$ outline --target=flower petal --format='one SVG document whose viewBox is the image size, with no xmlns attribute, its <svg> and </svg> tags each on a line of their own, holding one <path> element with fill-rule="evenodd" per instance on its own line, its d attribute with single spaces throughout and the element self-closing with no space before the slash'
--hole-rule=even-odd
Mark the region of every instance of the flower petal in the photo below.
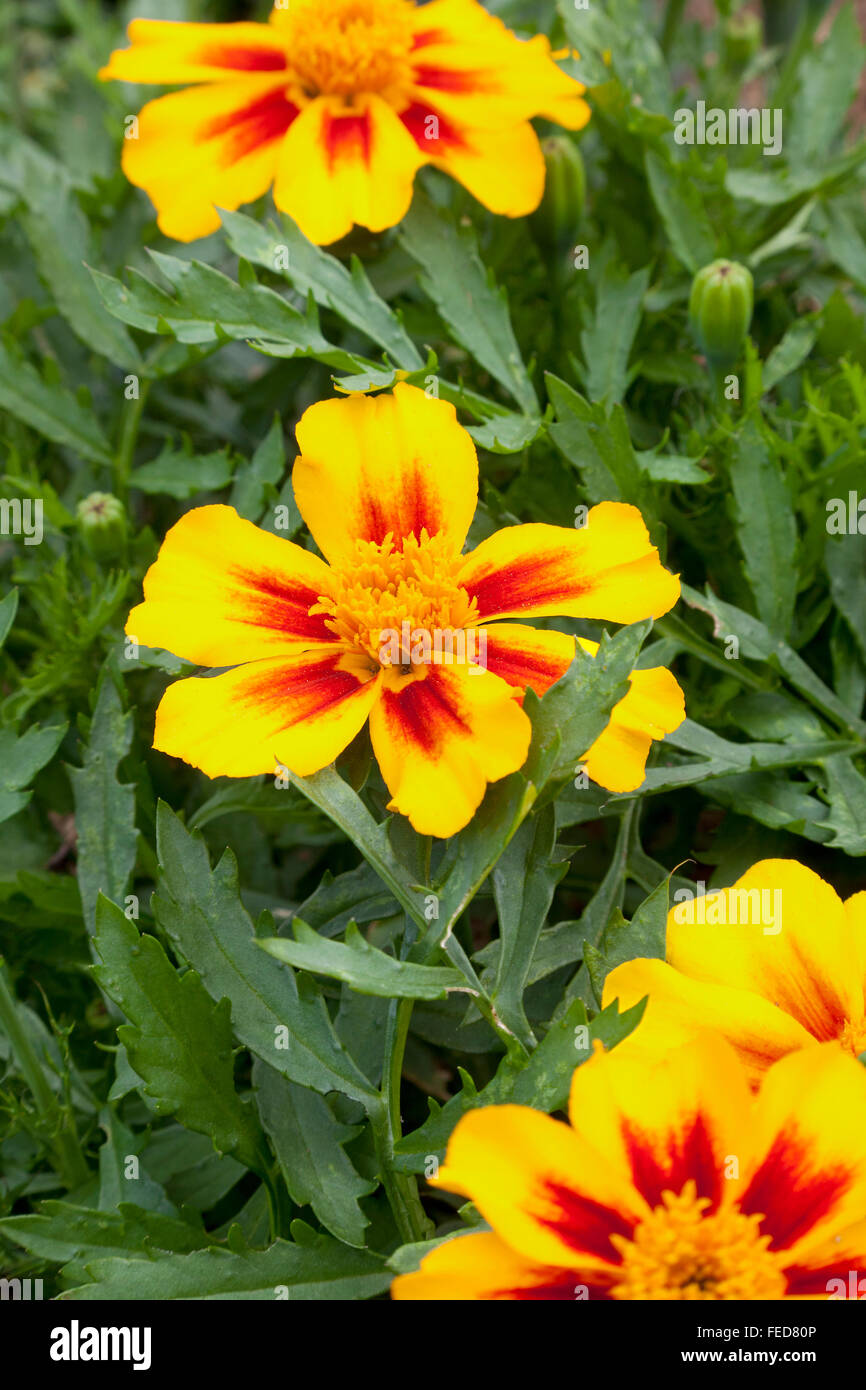
<svg viewBox="0 0 866 1390">
<path fill-rule="evenodd" d="M 449 124 L 444 129 L 440 119 L 440 139 L 426 146 L 435 165 L 457 180 L 488 210 L 498 215 L 512 217 L 526 216 L 537 208 L 543 195 L 545 176 L 545 164 L 539 140 L 531 125 L 527 121 L 504 129 L 486 130 L 464 128 L 449 118 Z"/>
<path fill-rule="evenodd" d="M 590 509 L 585 527 L 572 529 L 533 522 L 500 530 L 467 555 L 459 579 L 478 602 L 480 622 L 500 617 L 557 615 L 600 619 L 628 623 L 665 614 L 677 601 L 680 590 L 679 579 L 663 568 L 638 510 L 630 505 L 606 502 Z"/>
<path fill-rule="evenodd" d="M 371 717 L 370 728 L 373 748 L 392 799 L 388 807 L 406 816 L 419 833 L 447 837 L 464 828 L 482 801 L 488 783 L 502 778 L 521 767 L 529 751 L 531 724 L 510 686 L 484 669 L 463 664 L 428 665 L 424 679 L 410 676 L 397 683 L 386 683 Z"/>
<path fill-rule="evenodd" d="M 128 25 L 129 48 L 115 50 L 99 73 L 100 79 L 152 84 L 177 84 L 220 80 L 246 73 L 282 71 L 288 66 L 286 44 L 271 26 L 252 22 L 210 24 L 137 19 Z"/>
<path fill-rule="evenodd" d="M 399 542 L 426 529 L 429 535 L 445 534 L 459 555 L 476 506 L 478 470 L 474 445 L 468 433 L 458 424 L 454 407 L 447 402 L 428 398 L 421 390 L 401 382 L 392 393 L 374 396 L 358 395 L 316 403 L 306 411 L 296 429 L 301 455 L 294 464 L 293 485 L 297 504 L 318 545 L 332 564 L 346 563 L 354 558 L 356 539 L 381 543 L 389 533 Z"/>
<path fill-rule="evenodd" d="M 487 669 L 521 691 L 532 688 L 540 697 L 567 671 L 575 655 L 575 638 L 562 632 L 536 629 L 527 625 L 512 623 L 498 623 L 484 629 L 486 648 L 485 664 Z"/>
<path fill-rule="evenodd" d="M 145 645 L 165 648 L 176 655 L 203 665 L 222 666 L 298 651 L 335 640 L 320 614 L 310 617 L 308 609 L 332 588 L 329 569 L 319 557 L 242 519 L 231 506 L 214 505 L 194 509 L 183 516 L 167 533 L 156 560 L 144 578 L 144 602 L 131 610 L 125 632 Z"/>
<path fill-rule="evenodd" d="M 459 1122 L 449 1141 L 446 1158 L 434 1184 L 470 1197 L 499 1237 L 525 1260 L 537 1265 L 595 1271 L 620 1264 L 621 1257 L 610 1241 L 611 1234 L 629 1237 L 646 1209 L 636 1193 L 614 1172 L 591 1143 L 586 1143 L 568 1126 L 526 1106 L 498 1105 L 469 1111 Z"/>
<path fill-rule="evenodd" d="M 276 205 L 291 216 L 308 239 L 318 244 L 330 244 L 347 234 L 357 224 L 379 232 L 399 222 L 410 206 L 414 174 L 426 159 L 389 104 L 376 95 L 359 96 L 351 108 L 339 97 L 319 97 L 307 105 L 289 132 L 281 150 L 274 191 Z"/>
<path fill-rule="evenodd" d="M 515 1253 L 494 1232 L 479 1232 L 454 1237 L 440 1245 L 423 1259 L 417 1271 L 397 1278 L 391 1285 L 391 1297 L 399 1301 L 411 1300 L 492 1301 L 508 1300 L 535 1301 L 573 1301 L 578 1297 L 603 1298 L 607 1296 L 607 1285 L 596 1280 L 589 1286 L 578 1278 L 573 1270 L 530 1263 Z"/>
<path fill-rule="evenodd" d="M 157 99 L 145 105 L 139 115 L 137 137 L 123 141 L 122 168 L 130 182 L 146 191 L 157 209 L 159 228 L 168 236 L 186 242 L 216 230 L 221 225 L 216 206 L 232 210 L 263 195 L 273 182 L 282 141 L 299 111 L 285 94 L 285 83 L 271 74 L 189 88 Z"/>
<path fill-rule="evenodd" d="M 621 1045 L 659 1055 L 694 1038 L 702 1029 L 711 1029 L 726 1038 L 736 1050 L 754 1083 L 758 1081 L 768 1066 L 793 1050 L 814 1044 L 814 1040 L 798 1022 L 768 1000 L 752 992 L 730 986 L 694 981 L 660 960 L 636 959 L 617 966 L 606 978 L 603 994 L 603 1007 L 618 998 L 621 1013 L 649 995 L 647 1006 L 637 1029 Z"/>
<path fill-rule="evenodd" d="M 591 780 L 613 792 L 620 793 L 635 790 L 643 783 L 646 773 L 646 762 L 652 743 L 678 728 L 685 718 L 684 694 L 673 675 L 664 667 L 631 672 L 628 692 L 612 711 L 608 725 L 581 760 Z M 581 639 L 581 645 L 588 648 L 595 645 Z"/>
<path fill-rule="evenodd" d="M 862 1018 L 863 995 L 855 942 L 841 902 L 834 890 L 810 869 L 792 860 L 761 860 L 730 888 L 679 904 L 668 916 L 667 957 L 671 965 L 692 978 L 753 991 L 788 1013 L 819 1041 L 839 1038 L 849 1020 Z"/>
<path fill-rule="evenodd" d="M 354 658 L 335 645 L 333 649 L 248 663 L 218 676 L 184 679 L 167 688 L 157 712 L 153 747 L 198 767 L 209 776 L 243 777 L 274 772 L 279 762 L 298 775 L 307 776 L 331 763 L 362 728 L 379 693 L 381 677 L 371 677 Z"/>
<path fill-rule="evenodd" d="M 791 1265 L 800 1265 L 830 1240 L 843 1236 L 848 1227 L 862 1220 L 866 1206 L 866 1073 L 860 1063 L 830 1043 L 794 1052 L 768 1070 L 759 1094 L 753 1121 L 753 1156 L 748 1184 L 739 1201 L 746 1214 L 763 1214 L 762 1232 L 771 1236 L 770 1250 L 785 1251 Z"/>
<path fill-rule="evenodd" d="M 848 898 L 844 904 L 845 913 L 853 936 L 859 964 L 859 971 L 860 977 L 864 984 L 864 991 L 866 991 L 866 891 L 861 891 Z"/>
<path fill-rule="evenodd" d="M 632 1183 L 651 1208 L 658 1205 L 665 1190 L 678 1194 L 688 1180 L 695 1181 L 697 1196 L 710 1199 L 712 1208 L 733 1199 L 736 1184 L 727 1175 L 729 1156 L 744 1155 L 752 1100 L 744 1068 L 729 1045 L 713 1035 L 703 1034 L 685 1046 L 676 1047 L 662 1056 L 649 1056 L 627 1046 L 594 1057 L 577 1069 L 572 1082 L 569 1113 L 576 1135 L 584 1143 L 593 1143 L 612 1171 Z"/>
</svg>

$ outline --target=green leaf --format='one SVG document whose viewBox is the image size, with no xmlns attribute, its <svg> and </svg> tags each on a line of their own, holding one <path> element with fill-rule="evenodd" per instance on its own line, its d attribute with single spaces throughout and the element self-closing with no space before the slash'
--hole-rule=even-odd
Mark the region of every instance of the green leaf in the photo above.
<svg viewBox="0 0 866 1390">
<path fill-rule="evenodd" d="M 593 401 L 603 400 L 610 404 L 622 401 L 633 374 L 628 371 L 629 356 L 640 322 L 643 299 L 649 283 L 649 267 L 629 275 L 625 269 L 610 261 L 606 265 L 597 290 L 595 310 L 592 320 L 581 334 L 581 346 L 586 369 L 585 379 L 588 396 Z"/>
<path fill-rule="evenodd" d="M 93 272 L 99 293 L 110 312 L 129 325 L 154 334 L 169 334 L 185 344 L 218 344 L 229 339 L 246 340 L 269 354 L 290 357 L 313 357 L 342 371 L 359 371 L 369 363 L 329 343 L 320 332 L 315 305 L 311 303 L 303 315 L 275 291 L 258 284 L 239 285 L 215 269 L 198 261 L 185 261 L 160 253 L 150 252 L 155 264 L 172 286 L 173 294 L 166 292 L 134 270 L 129 270 L 128 285 L 98 271 Z"/>
<path fill-rule="evenodd" d="M 799 369 L 810 355 L 817 340 L 818 332 L 814 319 L 804 318 L 794 322 L 781 340 L 770 354 L 763 366 L 762 385 L 764 391 L 769 391 L 793 372 Z"/>
<path fill-rule="evenodd" d="M 422 287 L 456 338 L 488 372 L 509 391 L 525 413 L 538 416 L 538 402 L 521 357 L 511 324 L 504 292 L 498 288 L 480 258 L 475 232 L 471 227 L 459 226 L 438 210 L 420 189 L 416 189 L 411 209 L 401 225 L 400 238 L 402 246 L 422 268 Z"/>
<path fill-rule="evenodd" d="M 276 496 L 276 487 L 285 472 L 285 450 L 282 425 L 279 415 L 275 415 L 271 428 L 257 447 L 249 464 L 240 464 L 237 469 L 229 503 L 244 517 L 255 522 L 260 519 L 269 496 Z"/>
<path fill-rule="evenodd" d="M 761 619 L 774 636 L 784 638 L 790 629 L 797 592 L 797 530 L 791 499 L 780 464 L 753 421 L 749 420 L 734 448 L 730 463 L 730 474 L 737 511 L 738 538 L 744 555 L 746 575 Z"/>
<path fill-rule="evenodd" d="M 643 505 L 649 492 L 630 438 L 625 413 L 621 405 L 617 405 L 609 412 L 603 404 L 589 404 L 579 393 L 556 377 L 548 374 L 546 383 L 557 421 L 549 427 L 551 438 L 577 471 L 590 502 L 594 504 L 604 500 L 628 501 Z M 651 516 L 651 508 L 643 507 Z"/>
<path fill-rule="evenodd" d="M 0 602 L 0 648 L 2 648 L 14 623 L 18 607 L 19 593 L 18 589 L 12 589 Z"/>
<path fill-rule="evenodd" d="M 203 455 L 196 455 L 166 446 L 156 458 L 134 470 L 130 477 L 130 486 L 138 489 L 147 494 L 166 494 L 182 500 L 191 498 L 202 492 L 217 491 L 227 486 L 232 476 L 234 462 L 227 448 Z"/>
<path fill-rule="evenodd" d="M 400 997 L 424 999 L 444 998 L 450 990 L 466 989 L 466 979 L 453 968 L 418 965 L 395 959 L 367 943 L 353 922 L 348 923 L 344 944 L 322 937 L 296 916 L 291 924 L 296 937 L 295 942 L 282 938 L 267 938 L 257 942 L 270 955 L 295 967 L 341 980 L 359 993 L 392 998 Z"/>
<path fill-rule="evenodd" d="M 202 1227 L 166 1214 L 145 1209 L 126 1202 L 113 1210 L 99 1210 L 50 1199 L 40 1204 L 39 1213 L 0 1219 L 0 1234 L 41 1259 L 66 1266 L 63 1278 L 77 1282 L 86 1278 L 85 1266 L 94 1259 L 109 1256 L 131 1259 L 151 1259 L 157 1251 L 185 1253 L 208 1246 L 209 1238 Z"/>
<path fill-rule="evenodd" d="M 555 889 L 568 867 L 568 860 L 554 861 L 556 834 L 555 810 L 552 803 L 523 823 L 493 869 L 492 882 L 497 911 L 501 946 L 491 998 L 497 1013 L 505 1025 L 525 1044 L 533 1047 L 535 1040 L 524 1010 L 523 995 L 542 929 L 552 902 Z"/>
<path fill-rule="evenodd" d="M 317 303 L 333 311 L 384 349 L 399 367 L 415 371 L 424 365 L 419 353 L 394 312 L 372 287 L 360 262 L 353 256 L 350 271 L 332 254 L 308 241 L 290 218 L 283 216 L 279 228 L 273 222 L 264 227 L 254 220 L 236 212 L 222 212 L 221 216 L 231 248 L 246 260 L 283 275 L 303 297 L 312 292 Z"/>
<path fill-rule="evenodd" d="M 167 805 L 160 803 L 157 814 L 157 845 L 161 871 L 153 906 L 158 921 L 183 957 L 193 966 L 214 1001 L 229 998 L 234 1033 L 251 1051 L 292 1080 L 323 1093 L 335 1090 L 366 1103 L 379 1097 L 340 1045 L 324 1004 L 312 982 L 267 955 L 256 944 L 253 925 L 239 898 L 235 857 L 227 850 L 215 869 L 211 870 L 205 845 L 199 837 L 190 835 Z"/>
<path fill-rule="evenodd" d="M 112 452 L 93 411 L 82 406 L 74 395 L 60 384 L 49 382 L 7 342 L 0 341 L 0 410 L 5 410 L 46 438 L 57 444 L 68 448 L 93 463 L 106 467 L 112 466 Z"/>
<path fill-rule="evenodd" d="M 29 802 L 32 792 L 22 790 L 54 756 L 66 733 L 66 725 L 42 728 L 38 725 L 33 725 L 18 738 L 12 729 L 0 729 L 0 822 L 5 821 L 22 809 Z"/>
<path fill-rule="evenodd" d="M 825 769 L 830 810 L 825 824 L 833 833 L 833 838 L 828 841 L 830 847 L 839 849 L 849 855 L 860 856 L 866 855 L 866 779 L 857 770 L 849 757 L 840 755 L 826 760 Z"/>
<path fill-rule="evenodd" d="M 157 1115 L 174 1114 L 187 1128 L 210 1136 L 218 1153 L 227 1153 L 262 1174 L 267 1170 L 268 1153 L 252 1107 L 239 1098 L 233 1083 L 233 1043 L 228 1000 L 214 1004 L 193 970 L 179 976 L 156 938 L 142 934 L 115 904 L 101 896 L 97 905 L 95 944 L 101 962 L 92 971 L 105 992 L 119 1005 L 130 1022 L 117 1029 L 130 1063 L 144 1082 L 142 1090 L 153 1102 Z"/>
<path fill-rule="evenodd" d="M 798 70 L 799 88 L 789 116 L 786 111 L 785 151 L 793 169 L 826 159 L 842 129 L 847 114 L 856 97 L 863 64 L 863 39 L 852 5 L 847 3 L 839 12 L 825 42 L 814 45 L 802 60 Z"/>
<path fill-rule="evenodd" d="M 669 907 L 669 875 L 653 891 L 637 909 L 629 923 L 619 911 L 615 910 L 597 946 L 590 942 L 584 943 L 584 962 L 588 971 L 596 999 L 601 1004 L 604 982 L 608 974 L 621 963 L 640 958 L 665 959 L 666 926 Z"/>
<path fill-rule="evenodd" d="M 132 715 L 124 711 L 119 693 L 111 677 L 105 672 L 101 680 L 81 768 L 68 767 L 74 797 L 77 835 L 77 876 L 86 926 L 91 935 L 94 931 L 97 899 L 100 892 L 115 901 L 123 902 L 135 864 L 138 836 L 135 826 L 135 786 L 120 784 L 117 778 L 117 767 L 130 750 L 133 727 Z"/>
<path fill-rule="evenodd" d="M 362 1180 L 342 1147 L 360 1132 L 357 1128 L 341 1124 L 322 1096 L 291 1082 L 268 1066 L 256 1060 L 253 1071 L 253 1080 L 260 1117 L 272 1144 L 291 1199 L 298 1206 L 310 1205 L 319 1220 L 334 1236 L 352 1246 L 363 1247 L 369 1222 L 358 1201 L 375 1190 L 376 1183 Z"/>
<path fill-rule="evenodd" d="M 866 547 L 863 536 L 859 534 L 827 535 L 824 550 L 824 559 L 833 599 L 849 628 L 862 658 L 866 659 L 866 605 L 863 600 L 866 587 Z"/>
<path fill-rule="evenodd" d="M 368 1251 L 357 1250 L 325 1236 L 317 1236 L 300 1245 L 280 1239 L 265 1250 L 212 1248 L 187 1254 L 161 1255 L 149 1261 L 108 1258 L 89 1263 L 87 1272 L 92 1282 L 61 1295 L 64 1301 L 220 1300 L 233 1301 L 340 1301 L 373 1297 L 388 1290 L 392 1277 L 381 1256 Z"/>
<path fill-rule="evenodd" d="M 645 168 L 651 196 L 663 225 L 671 249 L 686 269 L 693 274 L 714 259 L 717 249 L 716 237 L 695 184 L 691 167 L 648 148 L 645 154 Z"/>
</svg>

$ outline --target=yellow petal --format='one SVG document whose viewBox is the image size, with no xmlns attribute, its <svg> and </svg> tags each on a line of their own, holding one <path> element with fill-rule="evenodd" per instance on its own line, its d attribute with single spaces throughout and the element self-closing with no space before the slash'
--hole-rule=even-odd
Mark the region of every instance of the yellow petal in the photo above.
<svg viewBox="0 0 866 1390">
<path fill-rule="evenodd" d="M 309 103 L 292 126 L 282 146 L 274 191 L 275 205 L 291 216 L 308 239 L 318 244 L 330 244 L 348 233 L 356 223 L 377 232 L 397 224 L 409 209 L 415 172 L 427 159 L 388 103 L 377 95 L 359 96 L 351 107 L 338 97 L 320 97 Z"/>
<path fill-rule="evenodd" d="M 753 866 L 733 887 L 677 904 L 668 917 L 667 958 L 673 967 L 696 979 L 753 991 L 789 1014 L 819 1041 L 840 1037 L 849 1021 L 862 1018 L 863 1001 L 862 978 L 853 935 L 841 902 L 834 890 L 810 869 L 792 860 L 764 860 Z"/>
<path fill-rule="evenodd" d="M 100 79 L 153 84 L 177 84 L 235 78 L 240 74 L 284 70 L 287 66 L 287 50 L 278 33 L 270 25 L 247 22 L 209 24 L 137 19 L 128 26 L 129 48 L 116 50 L 110 55 L 109 62 L 99 73 Z"/>
<path fill-rule="evenodd" d="M 583 1272 L 618 1265 L 620 1258 L 610 1240 L 611 1235 L 629 1236 L 646 1209 L 634 1191 L 613 1172 L 592 1144 L 579 1139 L 570 1127 L 526 1106 L 504 1105 L 471 1110 L 459 1122 L 449 1141 L 445 1162 L 435 1184 L 470 1197 L 497 1234 L 514 1251 L 533 1264 Z"/>
<path fill-rule="evenodd" d="M 176 655 L 203 665 L 222 666 L 303 650 L 334 640 L 321 615 L 309 616 L 309 610 L 331 587 L 330 571 L 319 558 L 286 540 L 258 528 L 227 506 L 213 505 L 188 511 L 167 533 L 156 560 L 144 578 L 144 602 L 130 612 L 125 631 L 142 644 L 167 649 Z"/>
<path fill-rule="evenodd" d="M 661 1055 L 678 1045 L 685 1044 L 704 1029 L 712 1029 L 732 1043 L 755 1085 L 768 1066 L 792 1050 L 816 1044 L 810 1034 L 794 1019 L 763 997 L 743 989 L 692 980 L 661 960 L 637 959 L 616 967 L 606 978 L 603 994 L 604 1007 L 618 998 L 621 1013 L 649 996 L 647 1007 L 636 1030 L 621 1045 Z"/>
<path fill-rule="evenodd" d="M 528 753 L 532 726 L 516 697 L 517 691 L 483 668 L 458 663 L 426 666 L 424 677 L 394 678 L 383 687 L 382 697 L 371 714 L 370 730 L 374 752 L 392 798 L 388 808 L 406 815 L 418 833 L 447 837 L 464 828 L 482 801 L 488 783 L 499 780 L 522 766 Z"/>
<path fill-rule="evenodd" d="M 663 568 L 639 512 L 630 505 L 606 502 L 591 509 L 584 528 L 572 529 L 534 522 L 497 531 L 467 556 L 459 580 L 478 601 L 480 622 L 500 617 L 560 615 L 629 623 L 668 612 L 680 595 L 679 579 Z"/>
<path fill-rule="evenodd" d="M 450 127 L 443 129 L 440 122 L 440 140 L 429 147 L 433 162 L 463 185 L 485 208 L 498 215 L 521 218 L 537 209 L 543 195 L 545 176 L 545 164 L 538 137 L 530 124 L 524 122 L 504 129 L 488 130 L 454 128 L 454 135 L 449 136 Z"/>
<path fill-rule="evenodd" d="M 522 692 L 531 687 L 540 697 L 567 671 L 575 655 L 575 638 L 561 632 L 535 629 L 527 625 L 512 623 L 498 623 L 484 629 L 486 645 L 486 668 Z"/>
<path fill-rule="evenodd" d="M 279 763 L 298 775 L 309 775 L 332 762 L 362 728 L 379 693 L 380 677 L 372 677 L 336 645 L 332 650 L 253 662 L 215 677 L 182 679 L 168 688 L 157 710 L 154 747 L 198 767 L 209 776 L 243 777 L 279 771 Z"/>
<path fill-rule="evenodd" d="M 646 771 L 646 761 L 653 741 L 663 739 L 666 733 L 674 732 L 685 718 L 684 694 L 673 676 L 665 667 L 634 671 L 630 677 L 628 693 L 612 710 L 608 726 L 595 741 L 582 760 L 588 774 L 593 781 L 613 792 L 620 793 L 635 790 L 643 783 Z"/>
<path fill-rule="evenodd" d="M 574 1270 L 532 1264 L 516 1254 L 495 1233 L 480 1232 L 457 1236 L 445 1242 L 423 1258 L 418 1271 L 396 1278 L 391 1287 L 392 1298 L 399 1301 L 417 1300 L 486 1301 L 516 1300 L 547 1301 L 574 1301 L 578 1296 L 603 1297 L 605 1290 L 596 1286 L 584 1294 Z"/>
<path fill-rule="evenodd" d="M 232 210 L 263 195 L 273 182 L 281 144 L 298 111 L 285 94 L 284 79 L 268 74 L 190 88 L 149 102 L 139 114 L 137 136 L 123 140 L 122 169 L 131 183 L 145 190 L 157 208 L 160 230 L 177 240 L 188 241 L 215 231 L 221 224 L 216 206 Z"/>
<path fill-rule="evenodd" d="M 861 1221 L 866 1207 L 866 1072 L 860 1063 L 831 1043 L 795 1051 L 768 1070 L 759 1093 L 753 1117 L 753 1155 L 748 1183 L 739 1201 L 743 1212 L 763 1214 L 762 1232 L 772 1237 L 769 1249 L 785 1253 L 787 1264 L 800 1266 L 830 1241 L 843 1237 L 850 1226 Z"/>
<path fill-rule="evenodd" d="M 659 1205 L 665 1189 L 678 1194 L 689 1180 L 695 1183 L 697 1196 L 709 1199 L 712 1207 L 733 1201 L 737 1180 L 728 1158 L 738 1155 L 742 1170 L 748 1137 L 751 1095 L 745 1070 L 731 1047 L 716 1035 L 701 1034 L 686 1046 L 677 1046 L 661 1056 L 649 1056 L 627 1045 L 606 1054 L 596 1054 L 574 1073 L 568 1112 L 577 1137 L 585 1144 L 593 1144 L 613 1172 L 634 1186 L 651 1208 Z"/>
<path fill-rule="evenodd" d="M 332 565 L 352 560 L 357 539 L 381 543 L 390 532 L 397 543 L 410 536 L 445 534 L 458 555 L 471 522 L 477 499 L 477 458 L 471 438 L 457 422 L 455 407 L 402 382 L 391 393 L 374 396 L 359 395 L 316 403 L 307 410 L 296 428 L 301 455 L 294 464 L 293 483 L 297 505 L 317 543 Z"/>
</svg>

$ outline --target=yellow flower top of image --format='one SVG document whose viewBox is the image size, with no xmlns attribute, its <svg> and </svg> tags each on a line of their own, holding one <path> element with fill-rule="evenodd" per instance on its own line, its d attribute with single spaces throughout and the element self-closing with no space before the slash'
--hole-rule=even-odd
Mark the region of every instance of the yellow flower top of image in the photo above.
<svg viewBox="0 0 866 1390">
<path fill-rule="evenodd" d="M 166 235 L 187 242 L 219 228 L 217 207 L 233 210 L 273 189 L 274 200 L 312 242 L 328 244 L 346 235 L 355 223 L 377 232 L 397 224 L 409 208 L 415 171 L 429 163 L 452 175 L 491 211 L 516 218 L 534 211 L 541 199 L 545 176 L 543 154 L 529 118 L 542 115 L 570 129 L 579 129 L 590 119 L 583 86 L 558 68 L 543 34 L 522 42 L 475 0 L 435 0 L 421 7 L 408 0 L 278 0 L 268 22 L 206 24 L 138 19 L 129 26 L 130 47 L 113 52 L 99 77 L 148 84 L 185 84 L 188 89 L 148 102 L 124 143 L 122 166 L 130 181 L 147 192 L 157 208 L 159 226 Z"/>
<path fill-rule="evenodd" d="M 510 620 L 557 615 L 630 623 L 666 613 L 679 599 L 680 581 L 662 566 L 639 512 L 629 505 L 605 502 L 591 509 L 582 530 L 532 522 L 497 531 L 467 554 L 461 554 L 477 504 L 478 468 L 474 445 L 451 405 L 402 382 L 391 393 L 343 397 L 311 405 L 296 427 L 300 451 L 291 476 L 297 505 L 323 557 L 259 528 L 221 504 L 193 509 L 173 525 L 144 581 L 144 602 L 130 613 L 125 631 L 139 641 L 225 673 L 181 680 L 168 688 L 157 711 L 154 746 L 216 777 L 274 773 L 279 763 L 303 777 L 331 764 L 369 720 L 372 747 L 392 799 L 389 808 L 405 815 L 419 832 L 446 837 L 468 824 L 488 786 L 523 766 L 528 753 L 532 727 L 521 701 L 528 686 L 541 695 L 565 673 L 575 655 L 575 638 Z M 628 692 L 584 760 L 588 775 L 613 792 L 640 786 L 651 742 L 678 727 L 684 717 L 683 693 L 668 670 L 634 671 Z"/>
<path fill-rule="evenodd" d="M 698 1026 L 712 1028 L 730 1040 L 755 1083 L 772 1062 L 792 1051 L 832 1042 L 855 1057 L 866 1051 L 866 892 L 857 893 L 845 902 L 812 870 L 794 860 L 760 860 L 732 886 L 678 903 L 668 914 L 666 960 L 637 959 L 616 967 L 605 980 L 603 1004 L 619 999 L 622 1010 L 649 996 L 641 1024 L 623 1045 L 659 1052 L 686 1040 Z"/>
<path fill-rule="evenodd" d="M 693 1301 L 845 1298 L 866 1267 L 866 1075 L 861 1065 L 831 1044 L 797 1052 L 770 1067 L 756 1095 L 741 1060 L 725 1040 L 705 1033 L 653 1060 L 621 1047 L 597 1054 L 574 1072 L 567 1125 L 527 1106 L 506 1105 L 472 1109 L 457 1123 L 434 1186 L 471 1199 L 490 1229 L 449 1238 L 424 1258 L 418 1271 L 397 1277 L 391 1289 L 399 1300 L 620 1300 Z"/>
</svg>

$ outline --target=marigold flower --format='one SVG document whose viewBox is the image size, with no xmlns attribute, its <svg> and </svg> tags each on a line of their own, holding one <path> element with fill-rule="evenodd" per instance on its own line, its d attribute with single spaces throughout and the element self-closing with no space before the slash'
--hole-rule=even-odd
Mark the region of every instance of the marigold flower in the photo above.
<svg viewBox="0 0 866 1390">
<path fill-rule="evenodd" d="M 328 244 L 348 233 L 355 222 L 377 232 L 396 224 L 409 209 L 415 172 L 428 162 L 450 173 L 491 211 L 514 217 L 534 211 L 543 195 L 544 161 L 530 118 L 539 114 L 575 130 L 590 119 L 582 87 L 555 64 L 544 35 L 523 43 L 475 0 L 435 0 L 422 6 L 403 0 L 278 0 L 267 23 L 204 24 L 136 19 L 128 28 L 131 47 L 113 52 L 100 77 L 141 83 L 199 84 L 148 103 L 140 113 L 137 135 L 124 141 L 123 170 L 132 183 L 146 190 L 157 208 L 163 233 L 186 242 L 220 227 L 216 206 L 232 210 L 273 188 L 275 201 L 315 243 Z"/>
<path fill-rule="evenodd" d="M 492 1230 L 453 1237 L 424 1258 L 418 1271 L 395 1279 L 391 1292 L 396 1299 L 523 1300 L 760 1300 L 848 1297 L 851 1271 L 863 1271 L 866 1258 L 866 1072 L 832 1044 L 796 1052 L 770 1068 L 756 1097 L 738 1055 L 722 1038 L 707 1034 L 654 1060 L 620 1047 L 593 1057 L 575 1072 L 570 1096 L 570 1126 L 530 1108 L 510 1104 L 471 1110 L 457 1124 L 434 1185 L 471 1198 Z"/>
<path fill-rule="evenodd" d="M 679 580 L 663 567 L 636 508 L 607 502 L 592 508 L 582 530 L 532 523 L 498 531 L 468 554 L 460 554 L 476 507 L 478 476 L 475 448 L 452 406 L 402 382 L 389 395 L 354 395 L 311 405 L 300 421 L 293 484 L 298 507 L 325 559 L 254 526 L 225 505 L 195 508 L 172 527 L 144 581 L 145 601 L 129 614 L 127 634 L 203 665 L 234 668 L 213 677 L 184 679 L 168 688 L 157 711 L 154 746 L 215 776 L 239 777 L 274 771 L 276 761 L 304 777 L 331 763 L 369 719 L 372 746 L 396 809 L 421 832 L 447 837 L 468 823 L 488 785 L 521 767 L 527 756 L 532 725 L 520 702 L 528 685 L 541 695 L 566 671 L 576 651 L 573 637 L 501 620 L 558 614 L 628 623 L 669 611 L 679 596 Z M 585 761 L 591 776 L 614 791 L 640 786 L 650 742 L 677 727 L 684 716 L 682 692 L 668 670 L 634 672 L 629 691 Z"/>
<path fill-rule="evenodd" d="M 677 904 L 668 915 L 666 961 L 638 959 L 615 968 L 604 983 L 604 1004 L 618 997 L 622 1009 L 650 996 L 640 1025 L 624 1046 L 663 1050 L 687 1038 L 699 1027 L 710 1027 L 724 1035 L 737 1050 L 755 1083 L 772 1062 L 792 1051 L 832 1041 L 855 1056 L 866 1051 L 866 892 L 859 892 L 845 902 L 815 872 L 794 860 L 761 860 L 731 887 Z"/>
</svg>

